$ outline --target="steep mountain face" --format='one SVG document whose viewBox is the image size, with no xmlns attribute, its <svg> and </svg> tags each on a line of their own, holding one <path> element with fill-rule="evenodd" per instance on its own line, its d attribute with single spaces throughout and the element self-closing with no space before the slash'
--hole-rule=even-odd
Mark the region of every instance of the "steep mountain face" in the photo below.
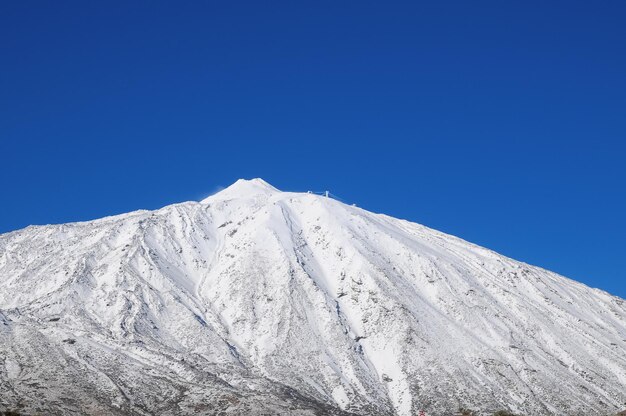
<svg viewBox="0 0 626 416">
<path fill-rule="evenodd" d="M 156 211 L 142 211 L 80 223 L 30 227 L 0 236 L 0 408 L 43 414 L 181 415 L 185 414 L 412 415 L 423 409 L 430 415 L 450 415 L 461 406 L 487 413 L 505 408 L 526 415 L 605 415 L 622 410 L 626 401 L 626 303 L 622 299 L 417 224 L 377 214 L 314 194 L 280 192 L 260 179 L 238 182 L 205 200 L 172 205 Z"/>
</svg>

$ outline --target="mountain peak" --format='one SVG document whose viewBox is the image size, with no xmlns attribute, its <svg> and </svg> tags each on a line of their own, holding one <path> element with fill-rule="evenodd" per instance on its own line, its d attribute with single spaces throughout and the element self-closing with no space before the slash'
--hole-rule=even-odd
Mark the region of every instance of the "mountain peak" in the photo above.
<svg viewBox="0 0 626 416">
<path fill-rule="evenodd" d="M 211 196 L 203 200 L 202 202 L 206 202 L 217 199 L 248 198 L 259 195 L 271 195 L 280 191 L 264 180 L 260 178 L 255 178 L 251 179 L 239 179 L 231 185 Z"/>
<path fill-rule="evenodd" d="M 21 408 L 20 413 L 71 414 L 126 414 L 197 413 L 262 414 L 370 416 L 450 415 L 462 406 L 484 416 L 500 409 L 532 416 L 616 414 L 626 400 L 626 301 L 420 225 L 384 216 L 304 193 L 282 193 L 261 179 L 239 180 L 206 200 L 205 204 L 185 203 L 82 223 L 37 227 L 0 235 L 0 408 Z"/>
</svg>

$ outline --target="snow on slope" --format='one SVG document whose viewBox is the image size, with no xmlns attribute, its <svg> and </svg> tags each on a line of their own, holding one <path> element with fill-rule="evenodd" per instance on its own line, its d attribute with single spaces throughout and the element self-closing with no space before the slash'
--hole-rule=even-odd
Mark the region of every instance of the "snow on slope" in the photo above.
<svg viewBox="0 0 626 416">
<path fill-rule="evenodd" d="M 0 236 L 0 407 L 51 414 L 310 414 L 411 415 L 424 408 L 431 415 L 448 415 L 461 406 L 487 412 L 506 409 L 528 415 L 601 415 L 621 410 L 626 400 L 626 304 L 619 298 L 414 223 L 368 212 L 318 195 L 281 192 L 259 179 L 240 181 L 203 201 L 177 204 L 154 211 L 140 211 L 88 222 L 31 227 Z"/>
</svg>

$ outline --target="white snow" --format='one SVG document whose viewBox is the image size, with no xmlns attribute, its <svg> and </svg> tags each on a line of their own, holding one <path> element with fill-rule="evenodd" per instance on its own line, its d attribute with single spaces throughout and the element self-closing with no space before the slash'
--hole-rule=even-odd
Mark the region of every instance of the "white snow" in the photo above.
<svg viewBox="0 0 626 416">
<path fill-rule="evenodd" d="M 574 414 L 602 414 L 618 411 L 626 400 L 626 301 L 536 267 L 521 263 L 467 242 L 414 223 L 376 214 L 315 194 L 281 192 L 261 179 L 241 180 L 202 201 L 177 204 L 154 211 L 141 211 L 88 222 L 32 227 L 0 236 L 0 390 L 8 392 L 0 405 L 23 402 L 35 409 L 42 401 L 23 399 L 40 396 L 55 404 L 60 396 L 73 398 L 46 411 L 63 413 L 144 411 L 187 414 L 219 403 L 235 412 L 253 408 L 269 413 L 306 412 L 411 415 L 424 408 L 429 414 L 448 414 L 462 406 L 486 412 L 507 408 L 531 415 Z M 284 394 L 285 386 L 299 394 Z M 28 380 L 43 380 L 39 387 Z"/>
</svg>

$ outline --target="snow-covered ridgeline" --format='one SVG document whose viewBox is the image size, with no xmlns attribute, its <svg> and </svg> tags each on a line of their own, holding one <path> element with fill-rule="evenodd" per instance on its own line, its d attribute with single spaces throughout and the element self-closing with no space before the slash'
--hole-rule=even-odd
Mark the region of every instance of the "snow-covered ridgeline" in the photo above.
<svg viewBox="0 0 626 416">
<path fill-rule="evenodd" d="M 420 225 L 369 212 L 320 195 L 281 192 L 260 179 L 241 181 L 202 201 L 172 205 L 156 211 L 140 211 L 88 222 L 27 228 L 0 236 L 0 391 L 0 406 L 59 414 L 105 412 L 115 414 L 186 414 L 204 412 L 315 414 L 416 414 L 419 409 L 441 416 L 462 407 L 488 412 L 506 408 L 527 415 L 605 414 L 616 411 L 626 402 L 626 306 L 622 299 Z"/>
</svg>

